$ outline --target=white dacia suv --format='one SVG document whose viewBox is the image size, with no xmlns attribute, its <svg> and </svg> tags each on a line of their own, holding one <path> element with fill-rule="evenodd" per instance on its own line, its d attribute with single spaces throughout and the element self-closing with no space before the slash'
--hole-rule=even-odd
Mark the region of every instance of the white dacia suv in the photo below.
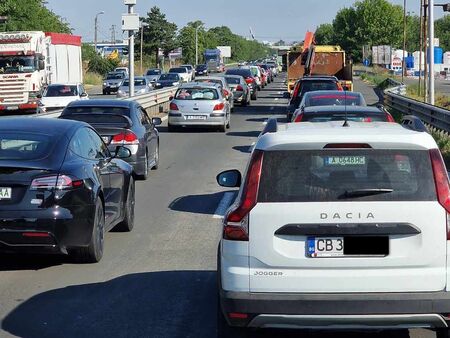
<svg viewBox="0 0 450 338">
<path fill-rule="evenodd" d="M 424 328 L 436 330 L 439 337 L 447 337 L 450 323 L 450 191 L 447 171 L 437 144 L 428 133 L 415 131 L 394 123 L 327 122 L 277 125 L 259 138 L 255 146 L 245 176 L 234 170 L 218 174 L 218 183 L 225 187 L 241 187 L 237 199 L 224 218 L 223 236 L 219 245 L 218 264 L 220 329 L 231 337 L 245 336 L 248 328 L 351 329 L 371 329 L 382 330 Z"/>
</svg>

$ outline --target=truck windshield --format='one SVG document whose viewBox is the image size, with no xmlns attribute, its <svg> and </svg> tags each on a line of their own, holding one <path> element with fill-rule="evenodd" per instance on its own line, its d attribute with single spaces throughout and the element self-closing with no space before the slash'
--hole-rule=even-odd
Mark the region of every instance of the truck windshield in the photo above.
<svg viewBox="0 0 450 338">
<path fill-rule="evenodd" d="M 0 56 L 0 74 L 23 73 L 28 73 L 33 72 L 38 69 L 36 69 L 35 58 L 32 56 Z"/>
</svg>

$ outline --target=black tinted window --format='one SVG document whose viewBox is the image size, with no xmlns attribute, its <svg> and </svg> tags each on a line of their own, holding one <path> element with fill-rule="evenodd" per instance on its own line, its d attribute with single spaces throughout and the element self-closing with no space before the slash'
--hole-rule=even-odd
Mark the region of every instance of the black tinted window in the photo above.
<svg viewBox="0 0 450 338">
<path fill-rule="evenodd" d="M 129 108 L 121 107 L 102 107 L 96 106 L 98 107 L 92 106 L 94 107 L 85 106 L 82 106 L 78 107 L 74 107 L 66 108 L 63 113 L 62 115 L 64 116 L 74 114 L 112 114 L 130 116 L 130 113 Z"/>
<path fill-rule="evenodd" d="M 226 73 L 228 75 L 240 75 L 244 77 L 252 77 L 252 74 L 249 69 L 229 69 L 231 70 L 227 70 Z"/>
<path fill-rule="evenodd" d="M 107 147 L 102 140 L 98 134 L 91 129 L 86 129 L 92 142 L 93 148 L 94 146 L 95 155 L 94 159 L 99 159 L 108 157 L 109 153 Z"/>
<path fill-rule="evenodd" d="M 97 147 L 89 133 L 89 128 L 82 128 L 76 132 L 72 139 L 70 143 L 70 150 L 77 155 L 84 158 L 89 159 L 96 159 L 97 155 Z"/>
<path fill-rule="evenodd" d="M 23 134 L 16 132 L 2 132 L 0 138 L 0 160 L 38 160 L 47 157 L 50 153 L 54 145 L 54 143 L 51 136 L 47 135 L 34 134 L 30 133 Z"/>
<path fill-rule="evenodd" d="M 387 150 L 370 150 L 285 151 L 265 152 L 258 201 L 263 202 L 322 202 L 345 201 L 423 201 L 436 200 L 435 187 L 429 155 L 428 151 Z M 389 192 L 366 196 L 355 197 L 351 193 L 373 189 L 381 189 Z"/>
<path fill-rule="evenodd" d="M 339 89 L 338 88 L 337 83 L 333 81 L 305 81 L 301 83 L 301 88 L 299 92 L 299 96 L 303 96 L 304 93 L 314 91 L 335 90 Z"/>
<path fill-rule="evenodd" d="M 238 78 L 226 77 L 226 82 L 229 84 L 240 84 L 240 79 Z"/>
</svg>

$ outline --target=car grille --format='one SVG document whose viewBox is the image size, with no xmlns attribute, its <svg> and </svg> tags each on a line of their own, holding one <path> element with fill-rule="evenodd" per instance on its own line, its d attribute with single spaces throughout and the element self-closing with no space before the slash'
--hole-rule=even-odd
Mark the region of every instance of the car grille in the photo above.
<svg viewBox="0 0 450 338">
<path fill-rule="evenodd" d="M 4 104 L 23 104 L 28 102 L 28 94 L 26 86 L 27 83 L 25 79 L 0 79 L 0 97 L 3 99 L 1 103 Z"/>
</svg>

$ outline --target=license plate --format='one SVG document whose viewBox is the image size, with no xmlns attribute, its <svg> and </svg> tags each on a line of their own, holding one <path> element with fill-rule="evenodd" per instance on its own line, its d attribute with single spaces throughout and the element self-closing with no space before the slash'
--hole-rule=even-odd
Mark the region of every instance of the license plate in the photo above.
<svg viewBox="0 0 450 338">
<path fill-rule="evenodd" d="M 6 109 L 9 110 L 17 110 L 20 108 L 17 106 L 7 106 Z"/>
<path fill-rule="evenodd" d="M 308 238 L 307 243 L 307 255 L 312 258 L 331 257 L 340 257 L 344 256 L 344 237 L 311 237 L 313 238 Z"/>
<path fill-rule="evenodd" d="M 6 188 L 0 188 L 0 200 L 10 200 L 12 195 L 12 188 L 8 188 L 4 187 Z"/>
<path fill-rule="evenodd" d="M 207 118 L 206 116 L 202 115 L 190 115 L 186 116 L 186 119 L 189 120 L 206 120 Z"/>
<path fill-rule="evenodd" d="M 353 166 L 364 165 L 366 164 L 366 160 L 365 156 L 331 156 L 326 158 L 325 159 L 325 164 L 329 166 Z"/>
<path fill-rule="evenodd" d="M 109 143 L 110 137 L 108 136 L 102 136 L 102 140 L 107 144 Z"/>
</svg>

